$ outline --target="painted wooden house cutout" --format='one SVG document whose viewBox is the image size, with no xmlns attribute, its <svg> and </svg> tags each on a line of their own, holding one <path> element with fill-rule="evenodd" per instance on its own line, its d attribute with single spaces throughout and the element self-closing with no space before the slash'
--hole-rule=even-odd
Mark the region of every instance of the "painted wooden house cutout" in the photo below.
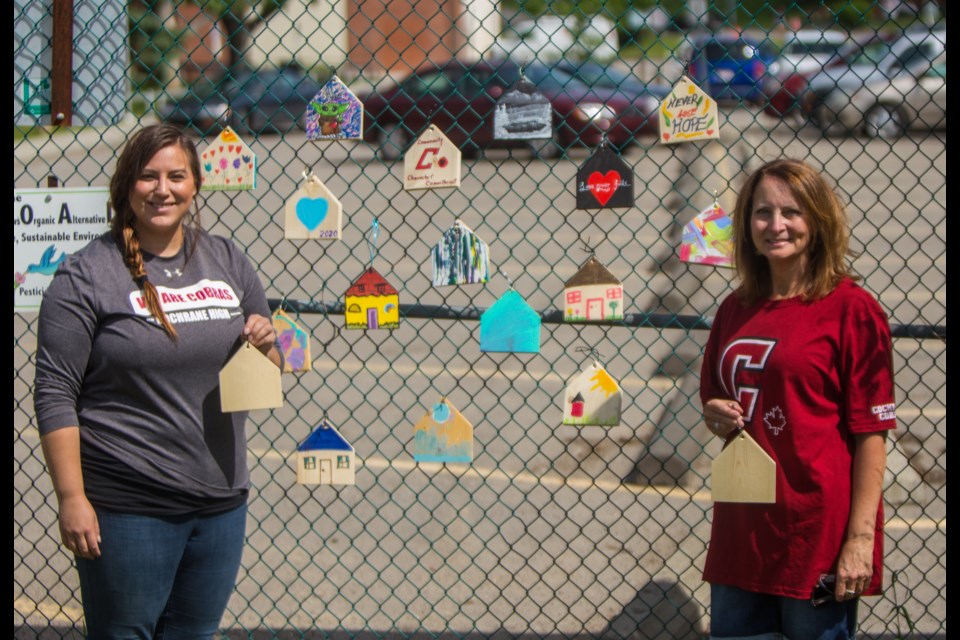
<svg viewBox="0 0 960 640">
<path fill-rule="evenodd" d="M 623 284 L 592 255 L 581 267 L 575 275 L 566 282 L 563 295 L 564 322 L 605 322 L 623 320 L 624 297 Z"/>
<path fill-rule="evenodd" d="M 307 106 L 306 119 L 307 140 L 325 140 L 362 139 L 364 110 L 362 104 L 349 88 L 335 75 L 323 86 Z"/>
<path fill-rule="evenodd" d="M 572 380 L 565 390 L 563 402 L 563 424 L 582 426 L 590 425 L 605 426 L 617 426 L 620 421 L 622 402 L 622 393 L 618 384 L 599 363 L 595 362 Z"/>
<path fill-rule="evenodd" d="M 219 382 L 221 405 L 221 411 L 226 412 L 247 411 L 282 407 L 283 395 L 280 369 L 266 356 L 246 341 L 237 351 L 219 373 Z"/>
<path fill-rule="evenodd" d="M 249 190 L 256 187 L 257 157 L 229 126 L 222 130 L 216 140 L 200 153 L 202 183 L 200 189 L 204 191 L 229 190 Z"/>
<path fill-rule="evenodd" d="M 510 288 L 496 302 L 481 315 L 479 348 L 481 352 L 539 353 L 541 342 L 541 317 L 522 297 L 518 292 Z"/>
<path fill-rule="evenodd" d="M 543 95 L 532 82 L 522 75 L 517 84 L 501 96 L 495 108 L 493 125 L 495 139 L 544 139 L 553 137 L 553 129 L 552 106 L 548 98 Z"/>
<path fill-rule="evenodd" d="M 345 320 L 347 329 L 396 329 L 399 325 L 399 292 L 383 278 L 374 268 L 370 267 L 350 286 L 345 295 Z"/>
<path fill-rule="evenodd" d="M 348 485 L 355 485 L 355 449 L 337 430 L 329 421 L 323 419 L 321 423 L 297 449 L 297 484 Z"/>
<path fill-rule="evenodd" d="M 434 404 L 414 427 L 414 459 L 418 462 L 473 462 L 473 425 L 445 398 L 441 397 L 438 403 Z"/>
<path fill-rule="evenodd" d="M 408 149 L 404 157 L 404 190 L 413 190 L 432 189 L 450 187 L 459 187 L 461 183 L 461 152 L 438 127 L 431 124 Z"/>
<path fill-rule="evenodd" d="M 311 371 L 312 363 L 310 343 L 310 334 L 302 328 L 287 314 L 281 309 L 277 309 L 272 316 L 272 324 L 277 335 L 277 340 L 284 357 L 284 372 L 292 372 Z"/>
<path fill-rule="evenodd" d="M 771 504 L 776 502 L 776 463 L 745 430 L 741 430 L 713 461 L 711 472 L 711 489 L 712 499 L 717 502 L 752 503 Z"/>
<path fill-rule="evenodd" d="M 687 77 L 683 76 L 662 101 L 658 110 L 660 129 L 660 143 L 665 144 L 720 138 L 720 121 L 716 101 L 711 98 Z"/>
<path fill-rule="evenodd" d="M 733 267 L 733 224 L 731 219 L 717 203 L 700 213 L 684 226 L 680 248 L 680 260 L 689 263 L 710 265 L 724 267 Z"/>
<path fill-rule="evenodd" d="M 469 228 L 458 219 L 444 234 L 432 251 L 433 277 L 433 286 L 439 286 L 486 283 L 489 279 L 489 249 L 487 244 Z"/>
<path fill-rule="evenodd" d="M 633 207 L 635 203 L 633 171 L 609 145 L 603 144 L 594 153 L 578 170 L 575 188 L 577 209 L 592 209 Z"/>
<path fill-rule="evenodd" d="M 331 240 L 342 240 L 342 205 L 333 193 L 315 175 L 310 174 L 298 190 L 286 201 L 284 221 L 284 235 L 285 239 L 304 240 L 308 239 Z"/>
</svg>

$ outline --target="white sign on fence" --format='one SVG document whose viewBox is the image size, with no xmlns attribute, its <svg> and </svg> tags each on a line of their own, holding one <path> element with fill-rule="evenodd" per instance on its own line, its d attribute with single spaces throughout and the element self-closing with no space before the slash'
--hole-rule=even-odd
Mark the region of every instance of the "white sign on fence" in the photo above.
<svg viewBox="0 0 960 640">
<path fill-rule="evenodd" d="M 108 205 L 108 190 L 105 186 L 87 188 L 15 189 L 14 202 L 14 311 L 31 311 L 39 308 L 42 297 L 56 270 L 66 257 L 107 231 L 111 214 Z"/>
</svg>

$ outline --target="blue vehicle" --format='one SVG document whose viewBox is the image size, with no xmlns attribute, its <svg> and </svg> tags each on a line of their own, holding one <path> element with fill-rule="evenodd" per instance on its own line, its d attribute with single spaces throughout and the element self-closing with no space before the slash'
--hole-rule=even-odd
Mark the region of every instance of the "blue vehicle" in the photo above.
<svg viewBox="0 0 960 640">
<path fill-rule="evenodd" d="M 726 33 L 708 34 L 690 34 L 687 45 L 681 49 L 681 57 L 688 65 L 687 72 L 691 79 L 710 96 L 719 101 L 740 101 L 760 103 L 765 100 L 763 85 L 768 72 L 775 72 L 770 67 L 777 64 L 778 51 L 768 40 L 755 38 L 737 33 Z"/>
</svg>

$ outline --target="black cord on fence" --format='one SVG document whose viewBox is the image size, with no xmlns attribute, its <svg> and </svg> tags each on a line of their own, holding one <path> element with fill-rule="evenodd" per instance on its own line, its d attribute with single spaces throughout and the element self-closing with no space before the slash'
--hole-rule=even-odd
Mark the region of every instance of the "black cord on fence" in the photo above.
<svg viewBox="0 0 960 640">
<path fill-rule="evenodd" d="M 614 322 L 599 322 L 590 324 L 639 328 L 701 330 L 709 330 L 714 318 L 695 315 L 681 315 L 665 313 L 626 313 L 622 319 Z M 400 315 L 405 318 L 451 320 L 479 320 L 481 315 L 486 311 L 486 307 L 455 307 L 417 304 L 400 304 Z M 890 329 L 893 338 L 937 339 L 946 340 L 946 325 L 893 324 Z M 336 315 L 344 315 L 345 304 L 339 301 L 331 303 L 322 301 L 300 301 L 282 299 L 284 306 L 302 314 L 321 313 Z M 555 309 L 538 311 L 543 323 L 550 324 L 564 324 L 563 311 Z M 271 310 L 275 310 L 280 305 L 281 300 L 269 299 Z"/>
</svg>

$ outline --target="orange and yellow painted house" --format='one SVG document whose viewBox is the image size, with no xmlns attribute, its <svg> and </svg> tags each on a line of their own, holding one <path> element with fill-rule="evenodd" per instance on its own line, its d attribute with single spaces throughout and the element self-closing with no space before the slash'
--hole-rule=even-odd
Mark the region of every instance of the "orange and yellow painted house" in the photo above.
<svg viewBox="0 0 960 640">
<path fill-rule="evenodd" d="M 347 329 L 396 329 L 399 325 L 399 292 L 383 278 L 374 268 L 370 266 L 345 293 L 345 320 Z"/>
</svg>

